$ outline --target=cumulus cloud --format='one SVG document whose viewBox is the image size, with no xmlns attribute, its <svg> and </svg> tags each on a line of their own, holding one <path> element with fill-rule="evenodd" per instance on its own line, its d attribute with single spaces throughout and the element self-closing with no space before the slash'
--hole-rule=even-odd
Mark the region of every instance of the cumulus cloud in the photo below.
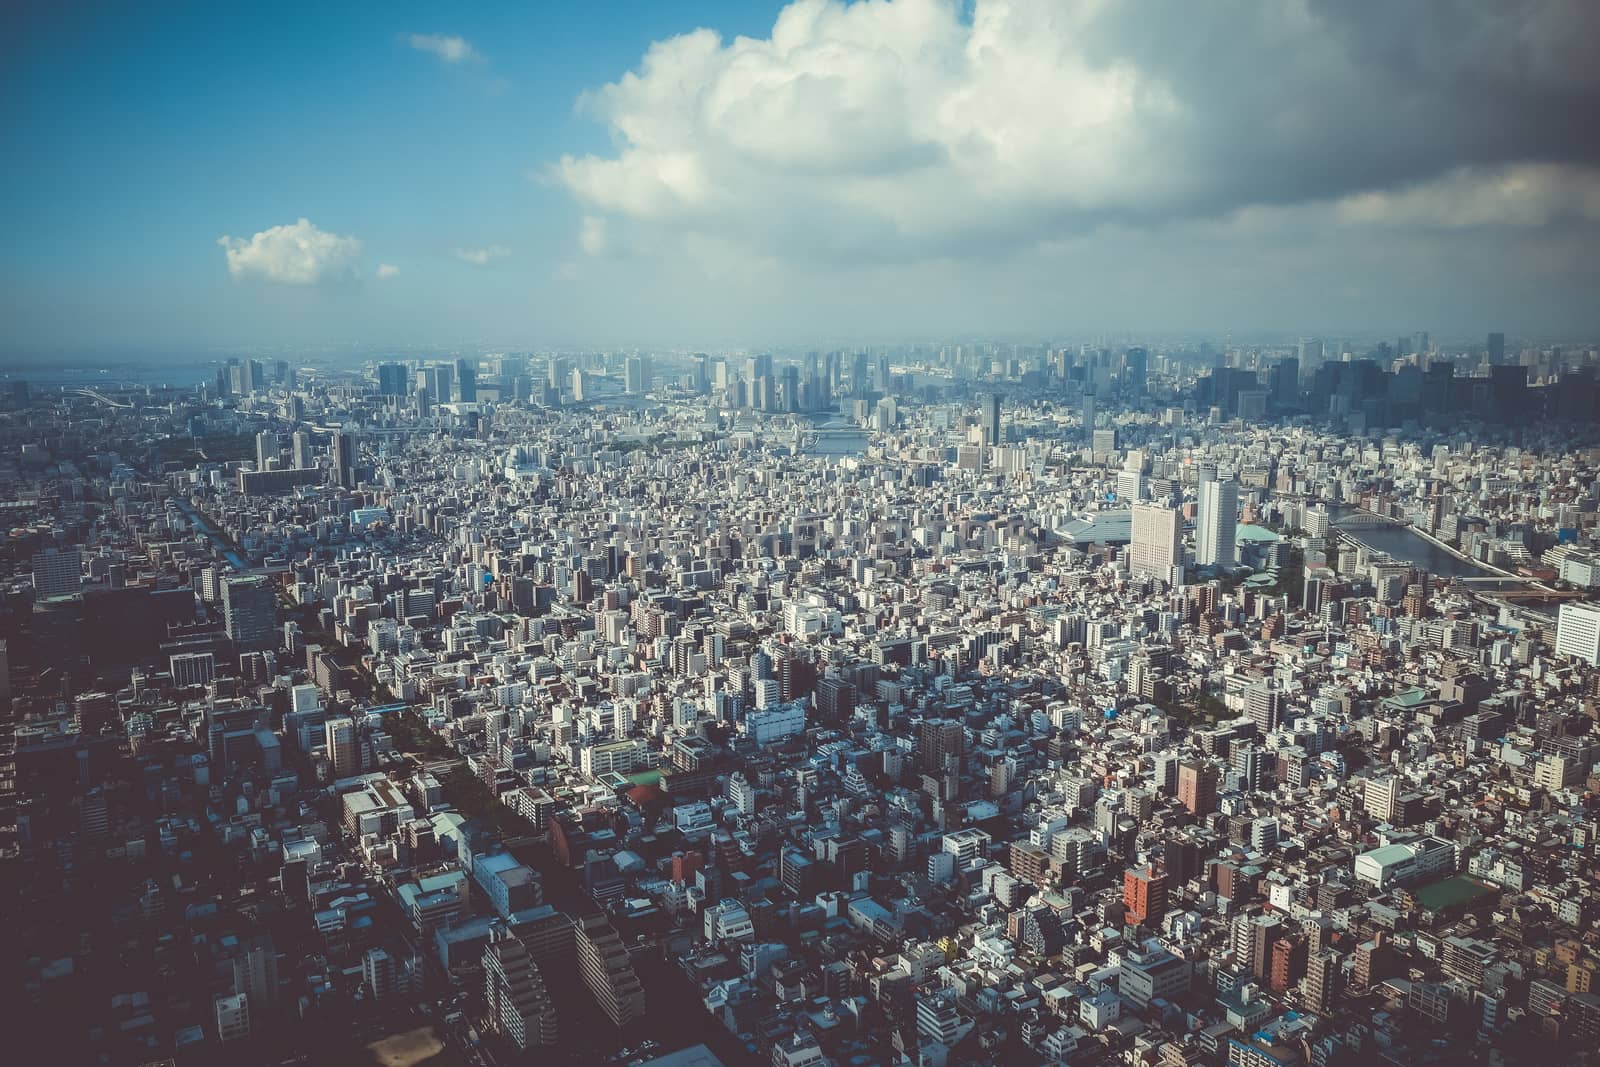
<svg viewBox="0 0 1600 1067">
<path fill-rule="evenodd" d="M 1329 223 L 1383 220 L 1423 227 L 1538 224 L 1568 214 L 1592 219 L 1600 141 L 1589 126 L 1600 111 L 1600 71 L 1579 43 L 1600 38 L 1600 5 L 1577 0 L 1420 0 L 1402 5 L 1356 0 L 1126 4 L 1084 0 L 976 0 L 967 16 L 958 0 L 796 0 L 780 13 L 768 37 L 726 40 L 706 29 L 654 43 L 636 70 L 583 97 L 579 107 L 609 128 L 616 148 L 610 154 L 566 156 L 551 170 L 585 210 L 580 246 L 650 248 L 654 237 L 724 243 L 750 254 L 830 261 L 910 261 L 1023 249 L 1108 226 L 1155 226 L 1317 204 Z"/>
<path fill-rule="evenodd" d="M 400 272 L 399 268 L 394 265 L 386 263 L 380 263 L 376 270 L 377 279 L 384 280 L 397 276 Z"/>
<path fill-rule="evenodd" d="M 225 251 L 229 274 L 236 279 L 257 278 L 268 282 L 295 285 L 312 285 L 325 279 L 348 273 L 362 249 L 362 242 L 355 237 L 343 236 L 323 231 L 303 217 L 292 224 L 275 226 L 255 234 L 248 239 L 226 236 L 220 237 L 217 242 Z"/>
<path fill-rule="evenodd" d="M 511 250 L 505 246 L 496 244 L 480 248 L 457 248 L 453 250 L 454 257 L 461 261 L 477 266 L 484 266 L 493 260 L 509 256 Z"/>
<path fill-rule="evenodd" d="M 407 39 L 411 48 L 432 54 L 445 63 L 455 64 L 470 60 L 481 60 L 481 56 L 468 41 L 459 36 L 412 33 Z"/>
</svg>

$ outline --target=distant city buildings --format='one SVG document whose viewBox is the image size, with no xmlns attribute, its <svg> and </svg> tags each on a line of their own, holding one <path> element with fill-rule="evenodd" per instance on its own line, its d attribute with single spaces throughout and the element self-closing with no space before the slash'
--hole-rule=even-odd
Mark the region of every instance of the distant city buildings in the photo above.
<svg viewBox="0 0 1600 1067">
<path fill-rule="evenodd" d="M 935 1064 L 983 1055 L 1066 1063 L 1132 1054 L 1158 1064 L 1454 1061 L 1470 1045 L 1576 1063 L 1600 1031 L 1596 821 L 1588 798 L 1600 789 L 1597 420 L 1572 419 L 1600 353 L 1409 334 L 1364 346 L 1333 338 L 1274 344 L 909 344 L 809 350 L 488 352 L 338 366 L 225 363 L 198 388 L 104 387 L 113 405 L 48 385 L 5 394 L 20 446 L 5 452 L 10 534 L 0 558 L 0 703 L 12 716 L 0 750 L 0 850 L 28 890 L 18 1006 L 75 1020 L 50 1036 L 72 1063 L 297 1053 L 336 1020 L 426 1019 L 440 1041 L 494 1059 L 697 1061 L 703 1039 L 733 1062 Z M 105 946 L 78 936 L 89 905 L 115 920 L 117 948 L 161 978 L 92 997 Z"/>
</svg>

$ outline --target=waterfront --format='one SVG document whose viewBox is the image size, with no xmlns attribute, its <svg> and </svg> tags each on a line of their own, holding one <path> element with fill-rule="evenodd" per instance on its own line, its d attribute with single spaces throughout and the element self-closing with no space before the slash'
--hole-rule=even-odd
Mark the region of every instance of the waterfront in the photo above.
<svg viewBox="0 0 1600 1067">
<path fill-rule="evenodd" d="M 1492 575 L 1493 571 L 1479 564 L 1463 560 L 1425 539 L 1409 526 L 1397 525 L 1375 525 L 1350 528 L 1339 527 L 1348 535 L 1368 548 L 1385 553 L 1397 560 L 1403 560 L 1439 576 L 1454 577 L 1484 577 Z"/>
</svg>

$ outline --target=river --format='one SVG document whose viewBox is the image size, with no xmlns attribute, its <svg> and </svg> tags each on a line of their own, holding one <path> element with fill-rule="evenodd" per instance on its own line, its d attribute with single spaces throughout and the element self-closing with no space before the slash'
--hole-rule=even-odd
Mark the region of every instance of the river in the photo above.
<svg viewBox="0 0 1600 1067">
<path fill-rule="evenodd" d="M 1386 553 L 1395 559 L 1408 562 L 1433 574 L 1448 577 L 1485 577 L 1494 573 L 1479 565 L 1461 560 L 1426 540 L 1408 526 L 1388 525 L 1351 527 L 1344 531 L 1369 548 Z"/>
</svg>

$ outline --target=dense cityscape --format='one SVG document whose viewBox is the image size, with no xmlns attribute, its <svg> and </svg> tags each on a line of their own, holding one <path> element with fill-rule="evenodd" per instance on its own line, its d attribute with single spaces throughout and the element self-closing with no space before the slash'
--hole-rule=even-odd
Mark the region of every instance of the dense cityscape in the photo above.
<svg viewBox="0 0 1600 1067">
<path fill-rule="evenodd" d="M 0 3 L 0 880 L 9 1010 L 0 1067 L 1600 1067 L 1600 81 L 1598 0 L 713 0 L 60 3 Z"/>
<path fill-rule="evenodd" d="M 42 1062 L 144 1065 L 342 1063 L 491 1067 L 538 1063 L 836 1067 L 981 1063 L 1267 1067 L 1592 1062 L 1600 1042 L 1600 887 L 1600 353 L 1594 345 L 1415 335 L 1377 341 L 906 344 L 809 350 L 449 352 L 365 360 L 244 355 L 199 366 L 10 372 L 0 396 L 0 478 L 8 523 L 0 565 L 4 850 L 17 905 L 22 1018 Z"/>
</svg>

